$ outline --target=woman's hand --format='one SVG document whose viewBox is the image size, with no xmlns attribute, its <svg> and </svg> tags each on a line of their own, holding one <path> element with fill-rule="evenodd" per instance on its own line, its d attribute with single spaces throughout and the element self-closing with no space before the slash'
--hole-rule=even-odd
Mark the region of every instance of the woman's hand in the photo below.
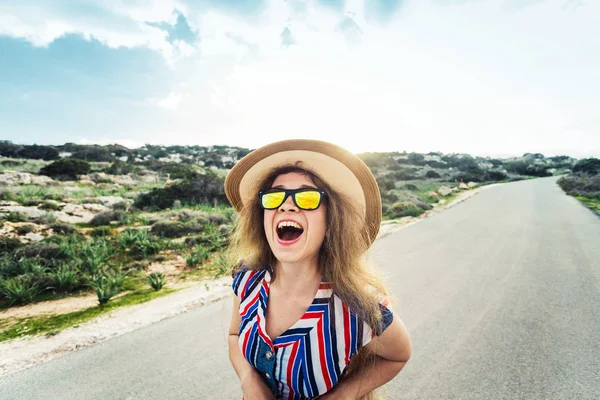
<svg viewBox="0 0 600 400">
<path fill-rule="evenodd" d="M 247 374 L 241 381 L 242 391 L 244 400 L 276 400 L 269 387 L 262 379 L 258 372 L 254 371 Z"/>
</svg>

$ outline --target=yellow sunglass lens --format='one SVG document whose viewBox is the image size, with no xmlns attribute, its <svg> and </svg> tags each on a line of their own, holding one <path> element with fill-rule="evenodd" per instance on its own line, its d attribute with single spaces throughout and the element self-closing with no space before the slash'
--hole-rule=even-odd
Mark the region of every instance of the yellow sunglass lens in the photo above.
<svg viewBox="0 0 600 400">
<path fill-rule="evenodd" d="M 268 193 L 262 196 L 262 206 L 265 208 L 274 208 L 278 207 L 282 204 L 285 194 L 285 192 L 275 192 L 271 193 Z"/>
<path fill-rule="evenodd" d="M 306 191 L 302 192 L 296 193 L 295 198 L 298 206 L 303 209 L 315 209 L 319 205 L 321 194 L 317 191 Z"/>
</svg>

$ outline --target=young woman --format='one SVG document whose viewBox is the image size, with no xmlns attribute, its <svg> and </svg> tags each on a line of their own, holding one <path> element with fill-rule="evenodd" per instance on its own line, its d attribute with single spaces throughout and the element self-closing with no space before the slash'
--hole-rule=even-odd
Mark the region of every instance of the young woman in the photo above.
<svg viewBox="0 0 600 400">
<path fill-rule="evenodd" d="M 388 293 L 380 278 L 367 267 L 365 255 L 378 234 L 381 221 L 381 201 L 376 181 L 367 166 L 355 155 L 331 143 L 311 140 L 285 140 L 259 148 L 241 159 L 228 174 L 225 184 L 226 194 L 239 215 L 232 238 L 230 249 L 238 261 L 233 271 L 233 311 L 229 332 L 229 357 L 240 380 L 244 400 L 265 399 L 373 399 L 374 390 L 397 375 L 409 359 L 411 352 L 410 337 L 400 318 L 393 312 L 388 301 Z"/>
</svg>

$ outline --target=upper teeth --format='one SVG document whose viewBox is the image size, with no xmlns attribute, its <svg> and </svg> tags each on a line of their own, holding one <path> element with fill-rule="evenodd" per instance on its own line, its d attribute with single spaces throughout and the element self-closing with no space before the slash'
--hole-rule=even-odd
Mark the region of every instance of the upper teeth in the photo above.
<svg viewBox="0 0 600 400">
<path fill-rule="evenodd" d="M 302 229 L 302 228 L 298 223 L 291 221 L 282 221 L 278 224 L 277 228 L 287 227 L 285 226 L 293 227 L 298 229 Z"/>
</svg>

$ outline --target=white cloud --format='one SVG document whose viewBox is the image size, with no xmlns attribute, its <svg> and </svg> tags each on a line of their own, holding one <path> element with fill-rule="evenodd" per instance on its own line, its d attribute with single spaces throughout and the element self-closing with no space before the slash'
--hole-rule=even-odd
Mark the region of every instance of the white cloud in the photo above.
<svg viewBox="0 0 600 400">
<path fill-rule="evenodd" d="M 102 13 L 76 14 L 66 7 L 62 8 L 45 1 L 34 2 L 29 1 L 0 5 L 0 35 L 23 38 L 30 42 L 35 46 L 44 47 L 67 34 L 78 34 L 88 40 L 93 38 L 111 48 L 127 47 L 125 48 L 146 47 L 162 54 L 168 62 L 172 63 L 183 57 L 190 57 L 194 52 L 194 48 L 185 42 L 176 41 L 172 44 L 167 40 L 168 34 L 165 30 L 147 24 L 147 22 L 161 22 L 172 24 L 176 22 L 177 10 L 185 10 L 185 6 L 170 0 L 154 0 L 150 2 L 125 3 L 121 1 L 113 0 L 99 3 Z"/>
<path fill-rule="evenodd" d="M 177 109 L 181 102 L 184 96 L 180 93 L 174 92 L 170 92 L 168 96 L 165 98 L 161 100 L 157 101 L 157 105 L 163 108 L 173 110 Z"/>
</svg>

